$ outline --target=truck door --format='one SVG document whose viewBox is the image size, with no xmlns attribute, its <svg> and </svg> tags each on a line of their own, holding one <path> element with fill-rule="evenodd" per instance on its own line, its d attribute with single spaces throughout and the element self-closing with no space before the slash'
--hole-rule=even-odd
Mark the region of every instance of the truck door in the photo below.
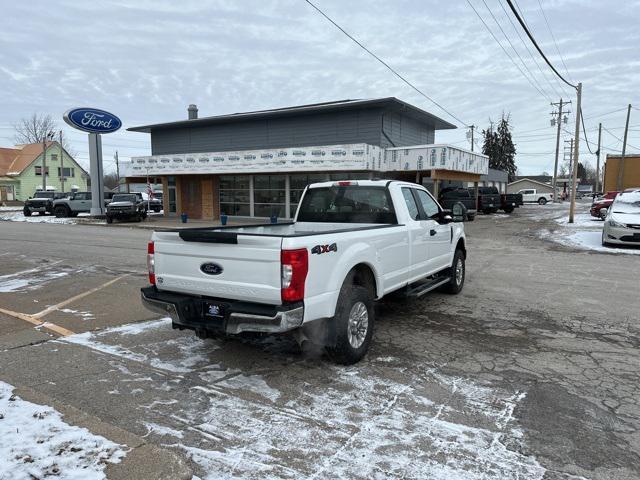
<svg viewBox="0 0 640 480">
<path fill-rule="evenodd" d="M 429 268 L 429 255 L 428 251 L 429 237 L 429 229 L 427 224 L 421 220 L 421 216 L 416 197 L 411 192 L 416 189 L 404 187 L 401 190 L 410 216 L 412 220 L 406 223 L 409 235 L 409 268 L 408 279 L 409 283 L 426 276 Z"/>
<path fill-rule="evenodd" d="M 452 240 L 451 226 L 447 224 L 441 224 L 435 219 L 440 211 L 440 207 L 432 196 L 424 190 L 418 189 L 413 189 L 417 200 L 422 222 L 428 230 L 428 252 L 429 260 L 427 273 L 431 274 L 450 266 L 452 262 L 452 253 L 451 238 Z"/>
</svg>

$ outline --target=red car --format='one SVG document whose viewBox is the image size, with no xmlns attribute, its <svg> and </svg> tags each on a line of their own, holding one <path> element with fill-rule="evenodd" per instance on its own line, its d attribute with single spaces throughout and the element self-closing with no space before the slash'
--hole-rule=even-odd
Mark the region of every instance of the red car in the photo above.
<svg viewBox="0 0 640 480">
<path fill-rule="evenodd" d="M 591 207 L 590 212 L 593 217 L 604 219 L 607 210 L 613 202 L 619 192 L 617 191 L 609 191 L 602 197 L 595 199 L 594 200 Z"/>
</svg>

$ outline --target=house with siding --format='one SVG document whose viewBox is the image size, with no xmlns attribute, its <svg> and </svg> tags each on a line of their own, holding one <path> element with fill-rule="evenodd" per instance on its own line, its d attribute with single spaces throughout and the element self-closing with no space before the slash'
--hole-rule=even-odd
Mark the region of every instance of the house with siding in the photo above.
<svg viewBox="0 0 640 480">
<path fill-rule="evenodd" d="M 481 154 L 435 142 L 435 130 L 457 128 L 450 123 L 422 109 L 393 97 L 375 99 L 345 100 L 198 118 L 197 106 L 189 105 L 187 119 L 134 127 L 128 130 L 151 135 L 151 155 L 132 159 L 121 164 L 121 173 L 129 184 L 150 182 L 163 184 L 164 214 L 169 216 L 187 213 L 190 218 L 217 219 L 222 214 L 240 217 L 267 217 L 292 218 L 303 190 L 309 183 L 347 179 L 394 178 L 423 184 L 436 194 L 444 181 L 453 181 L 477 183 L 483 175 L 488 173 L 488 158 Z"/>
<path fill-rule="evenodd" d="M 18 145 L 11 148 L 0 148 L 0 201 L 25 201 L 37 191 L 42 189 L 43 182 L 42 171 L 43 147 L 42 143 Z M 62 191 L 81 190 L 87 190 L 89 175 L 57 141 L 46 142 L 46 173 L 46 185 L 48 190 Z"/>
</svg>

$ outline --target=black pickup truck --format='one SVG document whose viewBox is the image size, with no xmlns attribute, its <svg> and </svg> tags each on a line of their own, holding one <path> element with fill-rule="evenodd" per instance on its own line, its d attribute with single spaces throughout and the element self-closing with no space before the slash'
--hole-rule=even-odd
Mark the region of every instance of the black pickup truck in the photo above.
<svg viewBox="0 0 640 480">
<path fill-rule="evenodd" d="M 442 189 L 439 195 L 438 200 L 440 204 L 444 209 L 451 210 L 456 203 L 461 203 L 465 206 L 466 212 L 466 221 L 474 221 L 477 212 L 475 199 L 467 189 L 459 187 L 447 187 Z"/>
<path fill-rule="evenodd" d="M 500 193 L 496 187 L 479 187 L 478 192 L 480 195 L 480 204 L 492 203 L 497 207 L 493 211 L 503 210 L 507 213 L 511 213 L 522 204 L 522 195 L 515 193 Z M 484 207 L 480 207 L 480 210 L 484 211 Z M 497 203 L 494 202 L 498 199 Z"/>
<path fill-rule="evenodd" d="M 487 214 L 496 213 L 501 207 L 501 199 L 500 195 L 495 187 L 479 187 L 478 189 L 477 210 Z M 468 190 L 472 198 L 476 201 L 475 192 L 475 188 L 471 186 Z"/>
</svg>

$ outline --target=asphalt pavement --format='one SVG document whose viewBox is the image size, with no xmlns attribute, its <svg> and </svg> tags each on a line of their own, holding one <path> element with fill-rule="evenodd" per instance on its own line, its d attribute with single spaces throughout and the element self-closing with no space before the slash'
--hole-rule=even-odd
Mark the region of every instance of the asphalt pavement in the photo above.
<svg viewBox="0 0 640 480">
<path fill-rule="evenodd" d="M 467 282 L 462 293 L 454 297 L 434 292 L 416 301 L 394 297 L 378 303 L 373 348 L 363 361 L 351 367 L 335 366 L 318 351 L 303 350 L 288 336 L 257 338 L 199 340 L 191 332 L 172 330 L 169 322 L 141 308 L 138 289 L 146 284 L 146 246 L 149 230 L 101 226 L 0 222 L 0 380 L 15 386 L 17 394 L 29 401 L 54 406 L 68 423 L 82 426 L 130 449 L 120 464 L 107 465 L 107 478 L 404 478 L 635 479 L 640 478 L 640 352 L 640 296 L 637 291 L 640 256 L 581 251 L 540 238 L 540 229 L 552 230 L 557 223 L 540 215 L 543 207 L 527 206 L 510 215 L 481 216 L 465 226 L 468 238 Z"/>
</svg>

